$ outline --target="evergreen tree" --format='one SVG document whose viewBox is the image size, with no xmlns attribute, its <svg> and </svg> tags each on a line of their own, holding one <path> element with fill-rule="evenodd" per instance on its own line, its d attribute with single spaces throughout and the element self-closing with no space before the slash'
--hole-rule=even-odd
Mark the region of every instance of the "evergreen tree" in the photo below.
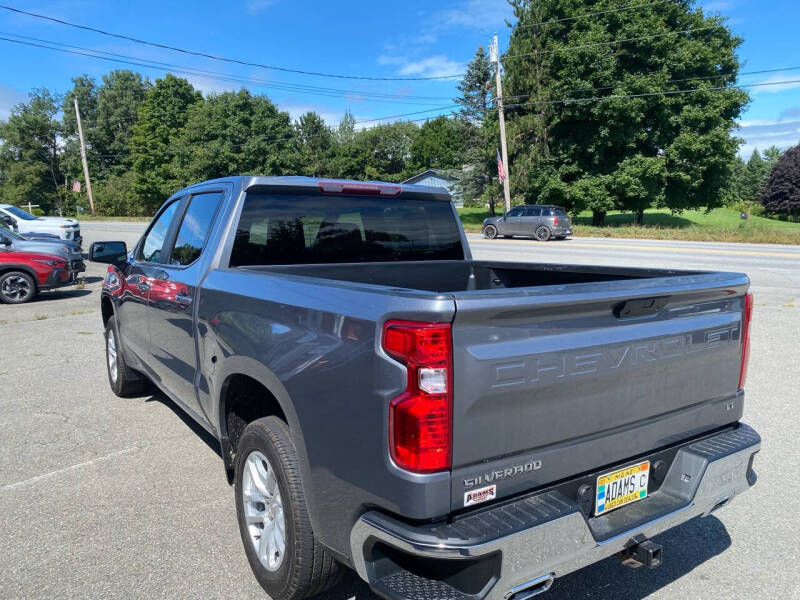
<svg viewBox="0 0 800 600">
<path fill-rule="evenodd" d="M 457 88 L 462 95 L 454 100 L 462 107 L 460 112 L 462 116 L 480 126 L 485 118 L 489 107 L 490 82 L 492 75 L 492 70 L 489 59 L 483 46 L 479 46 L 462 79 Z"/>
</svg>

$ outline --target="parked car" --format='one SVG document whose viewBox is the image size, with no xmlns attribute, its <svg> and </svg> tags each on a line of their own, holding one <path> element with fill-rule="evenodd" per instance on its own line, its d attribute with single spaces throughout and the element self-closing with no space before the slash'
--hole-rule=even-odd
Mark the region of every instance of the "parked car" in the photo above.
<svg viewBox="0 0 800 600">
<path fill-rule="evenodd" d="M 79 222 L 74 219 L 55 217 L 37 217 L 16 206 L 7 204 L 0 204 L 0 219 L 11 229 L 22 235 L 30 233 L 48 233 L 56 235 L 62 240 L 80 242 L 82 241 Z"/>
<path fill-rule="evenodd" d="M 11 251 L 0 245 L 0 302 L 10 304 L 20 304 L 32 300 L 38 292 L 53 289 L 70 285 L 73 280 L 73 275 L 67 258 L 62 255 L 29 251 Z"/>
<path fill-rule="evenodd" d="M 93 243 L 89 258 L 109 265 L 101 296 L 109 383 L 118 396 L 134 394 L 150 381 L 220 441 L 223 468 L 234 487 L 238 523 L 245 553 L 258 582 L 274 600 L 297 600 L 323 591 L 344 565 L 353 568 L 380 596 L 392 600 L 425 598 L 524 599 L 546 590 L 557 577 L 618 553 L 628 564 L 659 566 L 663 548 L 651 539 L 662 531 L 723 507 L 757 481 L 752 462 L 761 445 L 758 434 L 741 422 L 753 300 L 746 275 L 736 273 L 474 261 L 458 216 L 445 190 L 414 186 L 274 177 L 236 177 L 201 183 L 178 192 L 165 203 L 132 251 L 119 241 Z"/>
<path fill-rule="evenodd" d="M 7 250 L 16 251 L 40 252 L 48 254 L 55 254 L 65 257 L 69 262 L 70 270 L 74 276 L 86 270 L 81 249 L 76 242 L 65 241 L 54 238 L 35 238 L 29 239 L 19 235 L 0 224 L 0 246 Z"/>
<path fill-rule="evenodd" d="M 485 237 L 489 239 L 494 239 L 500 235 L 507 238 L 518 236 L 532 237 L 540 241 L 547 241 L 551 239 L 563 239 L 572 234 L 572 221 L 563 208 L 551 205 L 525 205 L 513 208 L 502 216 L 489 217 L 483 221 L 482 230 Z"/>
</svg>

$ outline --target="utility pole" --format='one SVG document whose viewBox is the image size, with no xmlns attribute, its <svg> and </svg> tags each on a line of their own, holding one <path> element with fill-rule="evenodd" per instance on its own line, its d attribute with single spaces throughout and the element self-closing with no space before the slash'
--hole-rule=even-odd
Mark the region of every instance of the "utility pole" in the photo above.
<svg viewBox="0 0 800 600">
<path fill-rule="evenodd" d="M 80 151 L 88 198 L 90 206 L 91 215 L 95 216 L 95 210 L 93 201 L 93 197 L 86 154 L 85 144 L 82 129 L 81 119 L 79 111 L 78 99 L 75 96 L 74 100 L 74 104 L 78 129 L 80 145 Z"/>
<path fill-rule="evenodd" d="M 496 91 L 501 141 L 501 151 L 504 174 L 503 187 L 504 185 L 505 212 L 511 211 L 511 203 L 509 177 L 508 158 L 503 100 L 501 76 L 501 69 L 499 55 L 498 38 L 496 33 L 490 46 L 490 60 L 495 63 L 496 71 Z"/>
</svg>

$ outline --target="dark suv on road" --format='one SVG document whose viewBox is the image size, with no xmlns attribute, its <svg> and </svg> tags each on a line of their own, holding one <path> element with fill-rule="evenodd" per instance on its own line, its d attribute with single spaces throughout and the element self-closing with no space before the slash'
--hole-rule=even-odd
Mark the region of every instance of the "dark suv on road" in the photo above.
<svg viewBox="0 0 800 600">
<path fill-rule="evenodd" d="M 572 234 L 572 227 L 571 220 L 563 208 L 552 205 L 523 205 L 514 208 L 502 216 L 490 217 L 484 220 L 482 227 L 482 232 L 487 239 L 495 239 L 499 235 L 509 238 L 516 236 L 532 237 L 540 241 L 546 241 L 552 238 L 563 239 Z"/>
</svg>

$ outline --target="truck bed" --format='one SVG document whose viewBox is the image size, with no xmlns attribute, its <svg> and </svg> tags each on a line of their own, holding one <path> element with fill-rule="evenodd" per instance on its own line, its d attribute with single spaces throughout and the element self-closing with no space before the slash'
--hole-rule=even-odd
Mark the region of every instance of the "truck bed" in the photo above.
<svg viewBox="0 0 800 600">
<path fill-rule="evenodd" d="M 325 279 L 440 293 L 566 285 L 580 283 L 594 283 L 696 275 L 701 272 L 616 267 L 551 264 L 535 264 L 461 260 L 453 261 L 400 262 L 290 265 L 262 267 L 248 267 L 251 269 Z"/>
</svg>

